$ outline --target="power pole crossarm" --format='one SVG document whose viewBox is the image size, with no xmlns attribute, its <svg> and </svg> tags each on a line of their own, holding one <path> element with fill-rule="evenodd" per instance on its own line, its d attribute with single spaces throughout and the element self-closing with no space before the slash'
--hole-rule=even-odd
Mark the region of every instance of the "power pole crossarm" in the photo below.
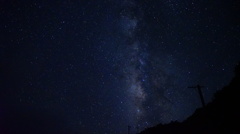
<svg viewBox="0 0 240 134">
<path fill-rule="evenodd" d="M 200 97 L 203 107 L 205 107 L 205 103 L 204 98 L 202 93 L 201 88 L 204 88 L 204 86 L 196 85 L 198 86 L 192 86 L 187 88 L 197 88 L 198 92 L 200 96 Z"/>
</svg>

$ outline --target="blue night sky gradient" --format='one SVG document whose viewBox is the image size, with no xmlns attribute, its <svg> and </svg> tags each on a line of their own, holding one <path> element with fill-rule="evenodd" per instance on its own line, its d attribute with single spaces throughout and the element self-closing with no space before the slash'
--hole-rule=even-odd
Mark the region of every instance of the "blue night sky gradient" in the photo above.
<svg viewBox="0 0 240 134">
<path fill-rule="evenodd" d="M 84 1 L 63 0 L 53 1 L 42 0 L 6 1 L 2 0 L 0 4 L 0 113 L 0 131 L 6 131 L 8 127 L 20 130 L 27 126 L 32 134 L 39 129 L 34 127 L 34 123 L 40 119 L 44 127 L 40 127 L 44 133 L 74 133 L 118 134 L 127 133 L 127 126 L 131 125 L 134 132 L 159 124 L 177 120 L 182 121 L 192 114 L 196 109 L 202 106 L 196 90 L 192 90 L 186 87 L 199 84 L 204 85 L 203 93 L 206 102 L 210 102 L 215 92 L 227 84 L 232 79 L 234 67 L 240 59 L 240 3 L 236 0 L 220 0 L 216 1 L 198 0 L 152 0 L 148 1 L 138 0 L 106 0 L 96 1 L 92 0 Z M 11 117 L 19 121 L 21 125 L 11 122 Z"/>
</svg>

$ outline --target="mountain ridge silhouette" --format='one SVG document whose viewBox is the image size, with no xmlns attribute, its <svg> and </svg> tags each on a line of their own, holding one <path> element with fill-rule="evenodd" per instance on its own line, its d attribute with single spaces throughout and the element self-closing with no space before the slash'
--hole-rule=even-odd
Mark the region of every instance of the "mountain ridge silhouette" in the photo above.
<svg viewBox="0 0 240 134">
<path fill-rule="evenodd" d="M 240 88 L 240 62 L 239 62 L 235 69 L 235 75 L 234 77 L 228 85 L 224 87 L 220 90 L 216 92 L 213 101 L 209 103 L 204 107 L 197 109 L 192 115 L 182 122 L 181 123 L 176 121 L 172 122 L 168 124 L 160 124 L 156 126 L 143 130 L 140 134 L 196 134 L 240 134 L 240 128 L 237 123 L 240 121 L 240 109 L 238 108 L 239 104 L 239 96 L 238 91 Z"/>
</svg>

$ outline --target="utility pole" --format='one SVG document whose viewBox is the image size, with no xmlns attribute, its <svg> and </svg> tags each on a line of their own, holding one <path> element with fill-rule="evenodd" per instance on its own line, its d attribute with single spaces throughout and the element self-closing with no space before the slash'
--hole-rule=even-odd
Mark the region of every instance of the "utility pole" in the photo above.
<svg viewBox="0 0 240 134">
<path fill-rule="evenodd" d="M 137 132 L 136 133 L 138 134 L 139 132 L 139 125 L 136 126 L 136 130 Z"/>
<path fill-rule="evenodd" d="M 201 89 L 202 88 L 205 86 L 196 85 L 198 86 L 192 86 L 187 88 L 197 88 L 198 92 L 200 96 L 201 102 L 203 107 L 205 107 L 205 103 L 204 99 Z"/>
<path fill-rule="evenodd" d="M 128 126 L 128 134 L 130 134 L 131 126 Z"/>
</svg>

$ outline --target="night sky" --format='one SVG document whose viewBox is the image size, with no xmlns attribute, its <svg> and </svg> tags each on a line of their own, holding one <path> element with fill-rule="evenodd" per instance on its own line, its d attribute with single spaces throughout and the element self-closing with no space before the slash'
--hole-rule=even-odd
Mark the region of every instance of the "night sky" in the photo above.
<svg viewBox="0 0 240 134">
<path fill-rule="evenodd" d="M 182 121 L 192 114 L 201 104 L 197 90 L 186 88 L 199 84 L 205 86 L 202 90 L 206 102 L 210 102 L 213 98 L 215 92 L 228 84 L 233 76 L 234 67 L 240 60 L 240 2 L 236 0 L 219 0 L 215 1 L 203 0 L 83 0 L 76 1 L 71 0 L 0 0 L 0 133 L 12 130 L 33 133 L 106 134 L 125 134 L 129 124 L 133 133 L 161 123 L 166 123 L 177 120 Z"/>
</svg>

